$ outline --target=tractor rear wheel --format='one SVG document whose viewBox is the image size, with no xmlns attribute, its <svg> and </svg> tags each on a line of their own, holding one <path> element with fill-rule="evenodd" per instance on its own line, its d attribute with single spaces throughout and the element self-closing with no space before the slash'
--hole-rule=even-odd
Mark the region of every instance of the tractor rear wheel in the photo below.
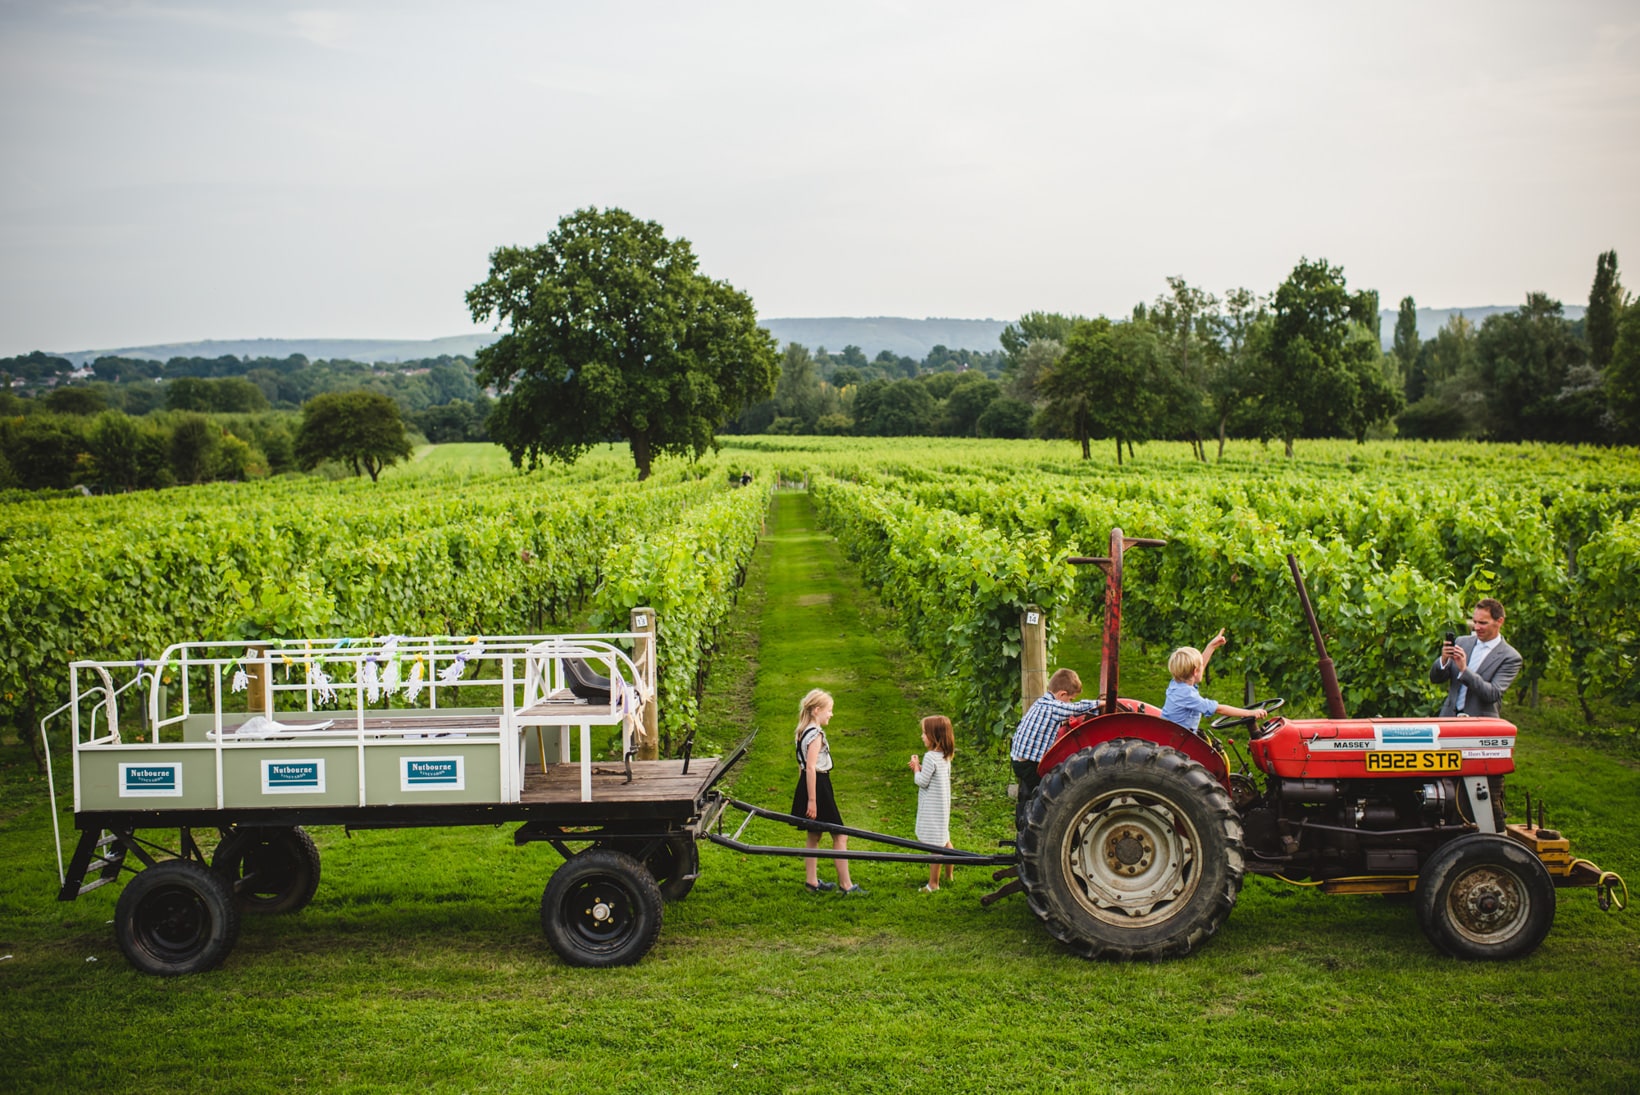
<svg viewBox="0 0 1640 1095">
<path fill-rule="evenodd" d="M 1021 875 L 1031 908 L 1054 937 L 1088 958 L 1153 960 L 1187 954 L 1214 934 L 1236 903 L 1243 876 L 1242 826 L 1226 790 L 1202 765 L 1175 750 L 1140 739 L 1118 739 L 1075 753 L 1046 776 L 1029 806 L 1026 828 L 1020 833 Z"/>
<path fill-rule="evenodd" d="M 1429 940 L 1444 953 L 1464 959 L 1499 960 L 1521 957 L 1536 949 L 1549 932 L 1555 914 L 1555 892 L 1552 878 L 1539 858 L 1523 845 L 1505 836 L 1475 833 L 1458 838 L 1438 848 L 1421 870 L 1416 893 L 1419 922 Z"/>
</svg>

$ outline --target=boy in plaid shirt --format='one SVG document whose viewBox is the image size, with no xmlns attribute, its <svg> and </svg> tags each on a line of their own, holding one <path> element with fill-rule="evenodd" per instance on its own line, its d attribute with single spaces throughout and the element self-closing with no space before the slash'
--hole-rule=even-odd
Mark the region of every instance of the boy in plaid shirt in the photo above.
<svg viewBox="0 0 1640 1095">
<path fill-rule="evenodd" d="M 1097 711 L 1100 703 L 1094 699 L 1076 701 L 1083 688 L 1078 673 L 1065 667 L 1054 672 L 1048 683 L 1048 692 L 1034 702 L 1024 715 L 1011 740 L 1010 757 L 1018 785 L 1016 804 L 1016 829 L 1022 829 L 1029 800 L 1040 783 L 1039 763 L 1056 739 L 1067 721 L 1073 716 Z"/>
</svg>

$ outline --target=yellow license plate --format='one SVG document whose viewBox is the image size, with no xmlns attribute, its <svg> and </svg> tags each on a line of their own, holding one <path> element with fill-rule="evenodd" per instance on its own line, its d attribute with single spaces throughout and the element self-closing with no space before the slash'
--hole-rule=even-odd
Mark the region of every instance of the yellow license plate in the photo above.
<svg viewBox="0 0 1640 1095">
<path fill-rule="evenodd" d="M 1462 753 L 1457 750 L 1375 750 L 1365 753 L 1366 770 L 1370 772 L 1458 772 L 1462 766 Z"/>
</svg>

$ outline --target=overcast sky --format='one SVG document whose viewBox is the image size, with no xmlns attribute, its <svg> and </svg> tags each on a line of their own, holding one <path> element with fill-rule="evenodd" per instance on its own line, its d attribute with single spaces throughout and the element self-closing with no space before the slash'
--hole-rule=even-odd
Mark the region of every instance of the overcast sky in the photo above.
<svg viewBox="0 0 1640 1095">
<path fill-rule="evenodd" d="M 1640 288 L 1640 11 L 1636 3 L 1313 4 L 1185 3 L 490 3 L 55 3 L 0 0 L 0 355 L 213 338 L 432 338 L 476 329 L 463 303 L 497 245 L 540 243 L 563 214 L 588 205 L 622 207 L 692 241 L 703 271 L 751 294 L 762 316 L 934 316 L 1008 319 L 1034 309 L 1117 315 L 1163 291 L 1170 273 L 1212 290 L 1275 288 L 1302 255 L 1341 264 L 1352 287 L 1378 288 L 1387 308 L 1409 293 L 1424 307 L 1518 303 L 1529 289 L 1584 303 L 1599 251 L 1617 248 L 1629 285 Z"/>
</svg>

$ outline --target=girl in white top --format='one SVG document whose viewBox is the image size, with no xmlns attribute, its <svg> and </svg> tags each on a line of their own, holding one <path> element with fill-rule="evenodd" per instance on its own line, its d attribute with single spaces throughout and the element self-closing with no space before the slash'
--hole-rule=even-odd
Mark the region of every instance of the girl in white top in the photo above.
<svg viewBox="0 0 1640 1095">
<path fill-rule="evenodd" d="M 950 763 L 955 751 L 954 736 L 950 720 L 944 716 L 934 715 L 921 720 L 922 740 L 927 751 L 920 761 L 914 754 L 909 761 L 918 790 L 918 808 L 915 829 L 917 839 L 924 843 L 952 847 L 949 832 L 950 806 Z M 930 864 L 928 883 L 922 887 L 923 892 L 936 892 L 940 887 L 942 864 Z M 943 864 L 944 879 L 949 882 L 954 875 L 954 864 Z"/>
</svg>

